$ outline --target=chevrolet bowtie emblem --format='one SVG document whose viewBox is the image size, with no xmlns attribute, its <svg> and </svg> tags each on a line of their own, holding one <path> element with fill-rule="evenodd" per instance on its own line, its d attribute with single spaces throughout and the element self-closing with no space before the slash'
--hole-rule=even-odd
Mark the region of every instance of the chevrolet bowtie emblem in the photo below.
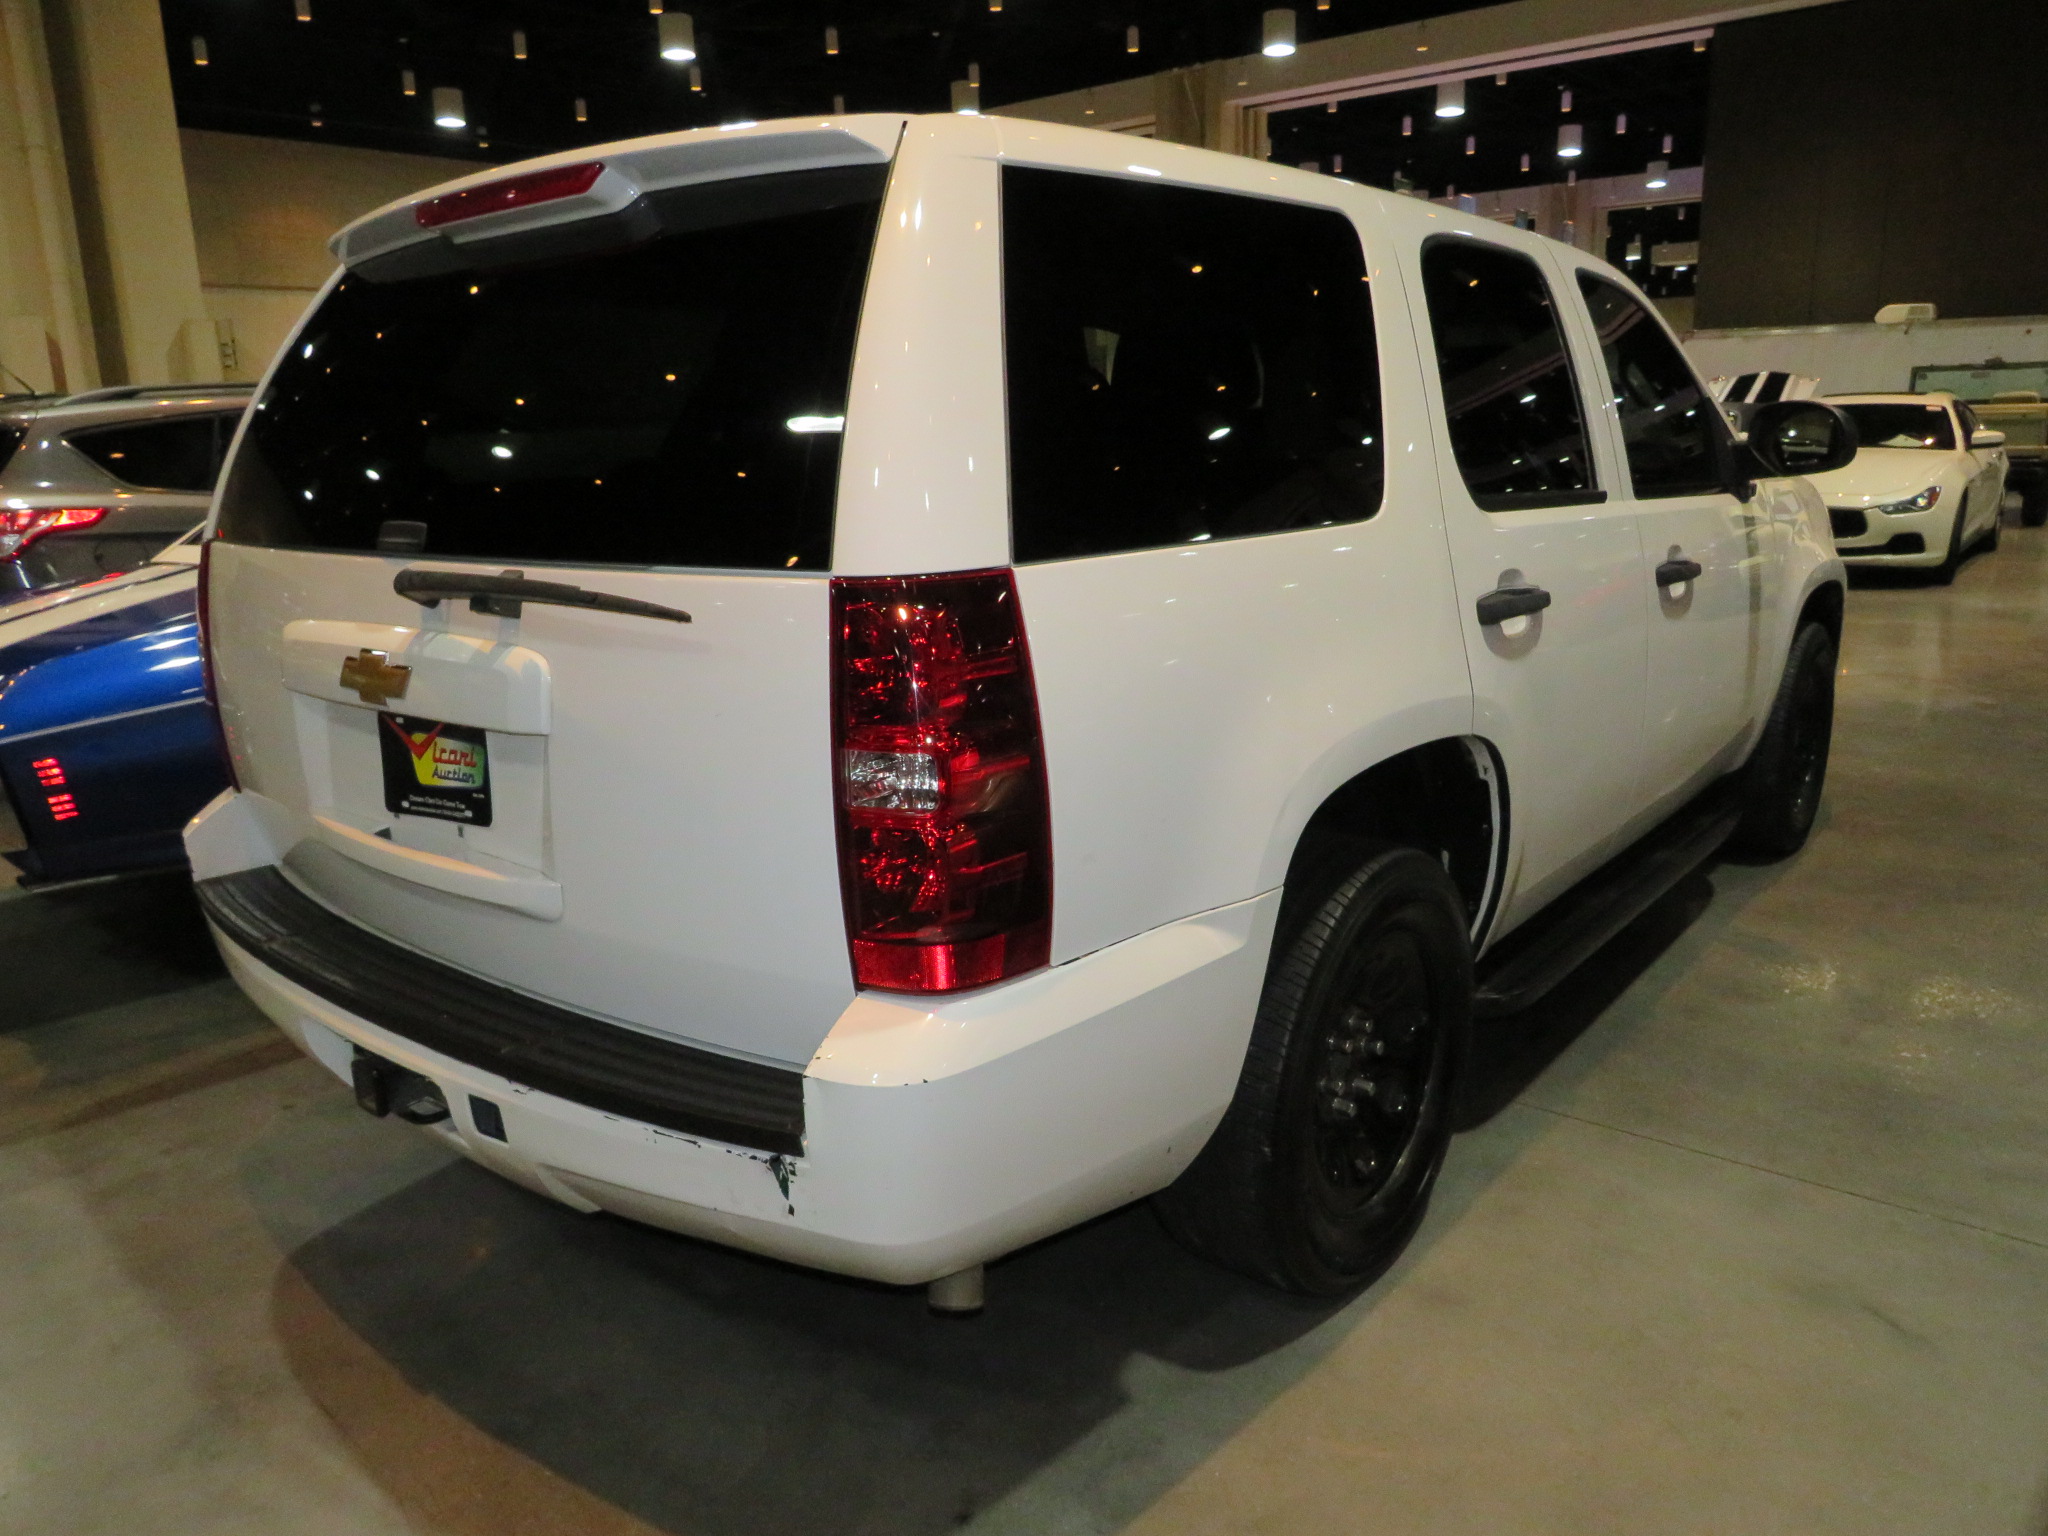
<svg viewBox="0 0 2048 1536">
<path fill-rule="evenodd" d="M 355 689 L 365 704 L 380 706 L 392 699 L 404 698 L 412 672 L 408 666 L 390 664 L 387 652 L 365 648 L 342 662 L 339 678 L 341 687 Z"/>
</svg>

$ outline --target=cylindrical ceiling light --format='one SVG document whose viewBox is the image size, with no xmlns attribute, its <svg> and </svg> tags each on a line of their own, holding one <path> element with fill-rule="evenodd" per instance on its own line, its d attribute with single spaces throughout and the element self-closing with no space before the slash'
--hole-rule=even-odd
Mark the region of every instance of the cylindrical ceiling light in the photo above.
<svg viewBox="0 0 2048 1536">
<path fill-rule="evenodd" d="M 575 120 L 580 123 L 588 121 L 588 112 L 586 99 L 578 96 L 574 101 Z"/>
<path fill-rule="evenodd" d="M 317 128 L 324 126 L 321 104 L 317 101 L 309 103 L 309 112 L 310 126 Z"/>
<path fill-rule="evenodd" d="M 664 9 L 663 0 L 648 0 L 648 12 L 653 15 L 658 15 L 662 14 Z"/>
<path fill-rule="evenodd" d="M 698 56 L 694 31 L 694 23 L 690 14 L 682 12 L 668 13 L 659 14 L 657 24 L 659 53 L 662 58 L 677 63 L 687 63 L 695 60 Z"/>
<path fill-rule="evenodd" d="M 1583 154 L 1583 125 L 1574 123 L 1561 125 L 1558 132 L 1557 155 L 1561 158 L 1576 158 Z"/>
<path fill-rule="evenodd" d="M 435 125 L 445 129 L 461 129 L 467 127 L 467 120 L 463 93 L 460 88 L 444 86 L 432 88 L 431 104 Z"/>
<path fill-rule="evenodd" d="M 1625 135 L 1628 131 L 1628 115 L 1624 112 L 1617 115 L 1614 132 L 1618 135 Z"/>
<path fill-rule="evenodd" d="M 1531 167 L 1531 156 L 1527 153 L 1523 153 L 1520 158 L 1520 171 L 1526 173 L 1530 171 Z"/>
<path fill-rule="evenodd" d="M 1338 175 L 1343 174 L 1343 153 L 1334 153 L 1332 157 L 1332 173 Z"/>
<path fill-rule="evenodd" d="M 195 65 L 203 67 L 211 63 L 206 39 L 200 35 L 194 35 L 191 40 L 192 59 Z"/>
<path fill-rule="evenodd" d="M 840 50 L 838 29 L 834 26 L 828 26 L 824 29 L 825 53 L 829 56 L 836 56 Z"/>
<path fill-rule="evenodd" d="M 1262 41 L 1261 52 L 1268 57 L 1279 58 L 1293 55 L 1296 50 L 1296 15 L 1292 8 L 1279 8 L 1265 11 L 1262 18 Z"/>
<path fill-rule="evenodd" d="M 302 22 L 310 22 L 312 18 L 311 0 L 294 0 L 294 10 L 296 19 Z"/>
<path fill-rule="evenodd" d="M 962 115 L 979 115 L 979 87 L 975 81 L 968 79 L 952 81 L 950 94 L 952 111 Z"/>
<path fill-rule="evenodd" d="M 512 45 L 513 57 L 517 60 L 524 60 L 528 58 L 527 40 L 525 32 L 521 29 L 514 29 L 512 33 Z"/>
<path fill-rule="evenodd" d="M 1413 117 L 1409 115 L 1403 115 L 1401 130 L 1402 136 L 1412 136 L 1413 130 Z"/>
<path fill-rule="evenodd" d="M 834 93 L 832 111 L 835 116 L 844 115 L 846 111 L 844 94 Z"/>
<path fill-rule="evenodd" d="M 1129 25 L 1126 30 L 1125 46 L 1127 54 L 1137 54 L 1140 50 L 1140 37 L 1138 25 Z"/>
<path fill-rule="evenodd" d="M 1650 162 L 1647 168 L 1645 186 L 1650 189 L 1660 189 L 1668 186 L 1668 162 L 1659 158 Z"/>
<path fill-rule="evenodd" d="M 970 62 L 967 66 L 967 80 L 978 89 L 981 83 L 981 76 L 978 62 Z"/>
<path fill-rule="evenodd" d="M 991 13 L 998 13 L 1002 11 L 1002 0 L 989 0 L 989 4 L 988 8 Z"/>
<path fill-rule="evenodd" d="M 1498 86 L 1505 86 L 1508 82 L 1509 76 L 1507 71 L 1501 71 L 1496 74 L 1494 83 Z"/>
<path fill-rule="evenodd" d="M 701 93 L 704 89 L 702 71 L 699 65 L 691 64 L 689 75 L 690 90 L 694 93 Z"/>
<path fill-rule="evenodd" d="M 1465 141 L 1465 146 L 1464 153 L 1469 156 L 1476 154 L 1476 137 L 1468 135 Z"/>
<path fill-rule="evenodd" d="M 1441 82 L 1436 87 L 1435 115 L 1439 118 L 1448 119 L 1464 116 L 1466 110 L 1465 91 L 1465 82 L 1461 79 Z"/>
<path fill-rule="evenodd" d="M 401 69 L 401 82 L 402 94 L 407 97 L 413 97 L 417 95 L 417 89 L 415 72 L 409 68 Z"/>
<path fill-rule="evenodd" d="M 1673 136 L 1669 134 L 1663 135 L 1662 146 L 1662 153 L 1667 156 L 1671 154 L 1673 150 Z"/>
</svg>

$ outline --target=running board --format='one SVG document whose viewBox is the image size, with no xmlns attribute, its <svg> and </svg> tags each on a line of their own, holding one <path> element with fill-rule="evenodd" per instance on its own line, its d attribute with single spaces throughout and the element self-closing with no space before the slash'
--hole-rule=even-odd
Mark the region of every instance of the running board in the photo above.
<svg viewBox="0 0 2048 1536">
<path fill-rule="evenodd" d="M 1518 1012 L 1534 1004 L 1721 847 L 1741 818 L 1741 807 L 1719 785 L 1588 877 L 1511 935 L 1481 960 L 1473 1016 L 1490 1019 Z"/>
</svg>

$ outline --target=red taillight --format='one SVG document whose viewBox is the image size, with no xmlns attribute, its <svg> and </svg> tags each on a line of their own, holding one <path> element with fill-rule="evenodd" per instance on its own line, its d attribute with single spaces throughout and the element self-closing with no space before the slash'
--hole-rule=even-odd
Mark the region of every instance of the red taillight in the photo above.
<svg viewBox="0 0 2048 1536">
<path fill-rule="evenodd" d="M 0 561 L 13 558 L 46 534 L 61 530 L 81 528 L 98 523 L 107 516 L 107 507 L 37 508 L 0 508 Z"/>
<path fill-rule="evenodd" d="M 603 170 L 603 162 L 589 162 L 531 172 L 432 198 L 414 206 L 416 224 L 427 228 L 577 195 L 589 190 Z"/>
<path fill-rule="evenodd" d="M 196 593 L 196 606 L 202 664 L 202 681 L 204 698 L 214 717 L 221 756 L 231 788 L 239 791 L 241 787 L 227 738 L 225 724 L 219 714 L 210 607 L 212 553 L 217 540 L 210 537 L 201 542 Z"/>
<path fill-rule="evenodd" d="M 1003 571 L 908 578 L 843 578 L 832 581 L 835 773 L 842 877 L 855 979 L 860 986 L 925 993 L 948 992 L 993 983 L 1048 963 L 1051 925 L 1050 827 L 1041 734 L 1025 635 L 1012 573 Z"/>
</svg>

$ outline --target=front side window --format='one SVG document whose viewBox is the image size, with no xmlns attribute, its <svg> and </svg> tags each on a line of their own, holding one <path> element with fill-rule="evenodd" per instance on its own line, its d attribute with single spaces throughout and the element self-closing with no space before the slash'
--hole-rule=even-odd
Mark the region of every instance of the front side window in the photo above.
<svg viewBox="0 0 2048 1536">
<path fill-rule="evenodd" d="M 198 493 L 211 492 L 219 467 L 221 454 L 233 430 L 234 418 L 204 414 L 78 430 L 67 435 L 64 441 L 119 480 L 139 488 Z"/>
<path fill-rule="evenodd" d="M 659 194 L 660 232 L 640 243 L 503 266 L 390 278 L 349 272 L 310 318 L 259 401 L 223 491 L 219 533 L 232 542 L 345 551 L 373 550 L 385 519 L 425 522 L 427 555 L 565 563 L 760 569 L 826 569 L 855 333 L 887 172 L 861 167 L 743 178 Z"/>
<path fill-rule="evenodd" d="M 1619 416 L 1634 494 L 1639 498 L 1706 494 L 1726 489 L 1720 454 L 1720 415 L 1699 384 L 1691 368 L 1645 307 L 1618 286 L 1581 270 L 1579 283 L 1600 341 L 1611 394 Z"/>
<path fill-rule="evenodd" d="M 1334 211 L 1203 190 L 1061 171 L 1006 166 L 1002 175 L 1006 341 L 1014 557 L 1032 561 L 1207 541 L 1356 521 L 1374 515 L 1382 498 L 1382 453 L 1376 346 L 1362 250 L 1351 221 Z"/>
<path fill-rule="evenodd" d="M 1503 249 L 1462 240 L 1439 240 L 1424 247 L 1423 276 L 1453 453 L 1474 502 L 1486 511 L 1598 501 L 1582 406 L 1558 316 L 1546 282 L 1533 260 Z"/>
<path fill-rule="evenodd" d="M 1957 446 L 1949 412 L 1939 404 L 1893 403 L 1844 403 L 1839 406 L 1848 416 L 1856 429 L 1859 446 L 1863 448 L 1887 448 L 1951 450 Z"/>
</svg>

